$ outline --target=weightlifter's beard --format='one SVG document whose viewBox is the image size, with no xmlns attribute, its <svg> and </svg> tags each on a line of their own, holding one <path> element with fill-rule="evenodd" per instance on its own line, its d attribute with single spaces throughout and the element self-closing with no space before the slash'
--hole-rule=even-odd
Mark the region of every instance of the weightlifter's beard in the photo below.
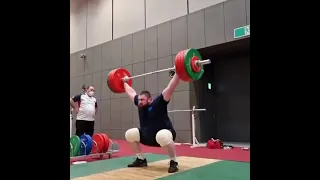
<svg viewBox="0 0 320 180">
<path fill-rule="evenodd" d="M 142 108 L 146 108 L 150 105 L 148 104 L 144 104 L 146 105 L 140 104 L 139 103 L 139 107 Z"/>
</svg>

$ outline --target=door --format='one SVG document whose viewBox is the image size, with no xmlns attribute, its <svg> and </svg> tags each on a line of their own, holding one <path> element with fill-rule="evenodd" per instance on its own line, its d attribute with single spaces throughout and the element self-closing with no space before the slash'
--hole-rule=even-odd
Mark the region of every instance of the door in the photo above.
<svg viewBox="0 0 320 180">
<path fill-rule="evenodd" d="M 212 100 L 214 114 L 214 118 L 216 122 L 216 136 L 224 141 L 235 142 L 250 142 L 250 60 L 249 56 L 238 56 L 223 58 L 214 62 L 212 81 L 214 85 L 215 89 Z"/>
</svg>

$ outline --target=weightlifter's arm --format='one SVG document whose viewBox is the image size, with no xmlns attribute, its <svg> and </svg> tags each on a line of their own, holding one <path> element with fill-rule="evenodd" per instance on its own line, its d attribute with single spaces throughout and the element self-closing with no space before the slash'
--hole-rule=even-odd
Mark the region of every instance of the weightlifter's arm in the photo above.
<svg viewBox="0 0 320 180">
<path fill-rule="evenodd" d="M 134 98 L 137 94 L 135 90 L 125 82 L 124 83 L 124 87 L 127 94 L 132 102 L 134 102 Z"/>
<path fill-rule="evenodd" d="M 170 99 L 175 89 L 179 83 L 180 78 L 179 77 L 176 73 L 170 81 L 167 87 L 163 90 L 162 95 L 164 100 L 168 102 Z"/>
</svg>

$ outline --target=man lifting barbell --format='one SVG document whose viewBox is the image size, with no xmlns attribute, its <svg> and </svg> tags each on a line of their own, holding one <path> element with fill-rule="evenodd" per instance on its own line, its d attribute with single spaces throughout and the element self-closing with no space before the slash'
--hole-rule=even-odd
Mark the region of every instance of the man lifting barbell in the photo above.
<svg viewBox="0 0 320 180">
<path fill-rule="evenodd" d="M 125 90 L 129 97 L 134 103 L 138 108 L 140 124 L 140 128 L 132 128 L 126 131 L 125 136 L 130 145 L 135 152 L 137 156 L 136 160 L 131 164 L 128 165 L 128 167 L 142 167 L 147 166 L 147 161 L 142 152 L 139 143 L 149 146 L 154 146 L 158 147 L 160 146 L 166 150 L 170 158 L 170 166 L 168 170 L 169 174 L 178 171 L 176 157 L 174 141 L 176 137 L 176 133 L 171 122 L 167 112 L 167 106 L 169 102 L 174 90 L 177 86 L 179 82 L 179 78 L 178 75 L 174 75 L 174 76 L 170 81 L 168 85 L 162 92 L 162 93 L 153 100 L 150 93 L 147 91 L 142 91 L 138 96 L 136 91 L 125 82 L 124 81 L 124 86 Z"/>
<path fill-rule="evenodd" d="M 151 72 L 134 76 L 130 76 L 130 73 L 124 68 L 113 69 L 108 75 L 107 83 L 111 91 L 115 93 L 121 93 L 126 92 L 130 98 L 138 108 L 140 124 L 140 128 L 132 128 L 126 131 L 125 136 L 130 145 L 135 152 L 137 156 L 136 160 L 131 164 L 127 167 L 143 167 L 147 166 L 147 161 L 141 152 L 140 143 L 149 146 L 163 147 L 167 151 L 170 158 L 170 166 L 168 170 L 169 173 L 173 173 L 178 171 L 176 157 L 174 141 L 176 137 L 176 133 L 168 115 L 167 107 L 174 90 L 177 86 L 180 80 L 187 82 L 200 79 L 204 72 L 202 65 L 210 64 L 211 60 L 203 60 L 199 52 L 194 49 L 187 49 L 189 50 L 184 50 L 178 53 L 175 58 L 175 67 Z M 150 93 L 147 91 L 143 91 L 138 95 L 132 87 L 132 79 L 148 75 L 165 71 L 171 71 L 175 69 L 175 75 L 171 72 L 173 76 L 168 85 L 162 92 L 162 93 L 153 100 Z"/>
</svg>

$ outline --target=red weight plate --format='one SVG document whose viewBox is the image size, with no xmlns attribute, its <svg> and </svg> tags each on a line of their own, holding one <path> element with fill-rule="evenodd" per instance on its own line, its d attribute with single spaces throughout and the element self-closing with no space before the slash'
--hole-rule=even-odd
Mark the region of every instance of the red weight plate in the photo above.
<svg viewBox="0 0 320 180">
<path fill-rule="evenodd" d="M 103 138 L 104 144 L 104 146 L 106 142 L 104 137 L 102 133 L 99 133 L 99 135 Z M 105 153 L 105 145 L 102 150 L 103 153 Z"/>
<path fill-rule="evenodd" d="M 119 93 L 119 92 L 115 87 L 114 82 L 113 84 L 114 80 L 114 75 L 115 73 L 114 72 L 118 69 L 113 69 L 115 70 L 110 71 L 108 75 L 108 85 L 111 91 L 115 93 Z"/>
<path fill-rule="evenodd" d="M 111 83 L 110 83 L 112 80 L 112 71 L 110 71 L 110 73 L 108 75 L 108 80 L 107 81 L 109 89 L 113 92 L 114 91 Z"/>
<path fill-rule="evenodd" d="M 102 152 L 107 152 L 109 148 L 110 143 L 109 139 L 107 135 L 103 133 L 99 134 L 103 137 L 105 142 L 104 147 L 104 151 Z"/>
<path fill-rule="evenodd" d="M 106 140 L 103 133 L 99 133 L 99 135 L 103 138 L 104 144 L 104 148 L 103 146 L 102 152 L 105 153 L 106 152 L 105 148 L 106 142 Z"/>
<path fill-rule="evenodd" d="M 189 77 L 185 68 L 185 56 L 188 51 L 189 50 L 184 50 L 180 57 L 179 61 L 178 61 L 181 71 L 183 77 L 183 81 L 188 82 L 192 81 L 193 80 Z"/>
<path fill-rule="evenodd" d="M 189 82 L 193 80 L 188 76 L 186 71 L 185 68 L 184 63 L 185 53 L 189 50 L 182 50 L 184 51 L 180 51 L 177 55 L 175 59 L 175 66 L 176 72 L 180 78 L 182 80 L 186 82 Z"/>
<path fill-rule="evenodd" d="M 176 55 L 175 60 L 175 69 L 177 74 L 180 78 L 180 79 L 184 81 L 185 77 L 183 72 L 180 71 L 182 71 L 180 63 L 180 59 L 185 56 L 184 55 L 185 50 L 184 50 L 182 51 L 181 51 Z"/>
<path fill-rule="evenodd" d="M 185 56 L 188 50 L 186 50 L 183 55 L 180 59 L 179 64 L 180 62 L 181 68 L 182 69 L 184 70 L 182 71 L 184 75 L 183 75 L 185 79 L 183 80 L 187 82 L 193 81 L 191 79 L 191 77 L 190 79 L 185 68 Z"/>
<path fill-rule="evenodd" d="M 111 91 L 115 93 L 121 93 L 121 91 L 119 91 L 115 85 L 114 80 L 115 82 L 114 78 L 115 80 L 115 74 L 116 70 L 117 70 L 119 69 L 115 69 L 113 70 L 109 73 L 110 75 L 110 77 L 108 83 L 109 86 Z"/>
<path fill-rule="evenodd" d="M 202 66 L 197 66 L 196 63 L 197 60 L 199 60 L 197 56 L 193 56 L 190 63 L 191 63 L 191 67 L 193 71 L 198 73 L 199 71 L 200 73 L 201 67 Z"/>
<path fill-rule="evenodd" d="M 102 152 L 105 145 L 104 138 L 99 134 L 95 134 L 92 136 L 92 140 L 95 142 L 93 142 L 93 146 L 98 146 L 95 148 L 96 150 L 95 154 L 96 153 L 100 153 Z"/>
<path fill-rule="evenodd" d="M 99 153 L 99 149 L 97 145 L 96 146 L 95 142 L 93 142 L 91 152 L 91 154 L 95 154 Z"/>
<path fill-rule="evenodd" d="M 113 93 L 115 91 L 114 88 L 113 84 L 111 83 L 112 81 L 115 69 L 111 71 L 110 71 L 107 78 L 107 82 L 108 86 Z"/>
<path fill-rule="evenodd" d="M 180 65 L 183 66 L 183 72 L 185 77 L 185 81 L 188 82 L 189 82 L 193 81 L 191 77 L 190 78 L 186 69 L 185 60 L 187 54 L 190 49 L 187 50 L 185 50 L 183 55 L 180 60 Z"/>
<path fill-rule="evenodd" d="M 190 77 L 189 77 L 186 67 L 185 63 L 187 62 L 185 60 L 187 57 L 186 58 L 187 54 L 190 50 L 191 49 L 187 49 L 186 51 L 185 49 L 184 55 L 181 59 L 181 67 L 183 63 L 184 69 L 183 73 L 184 71 L 186 79 L 185 81 L 187 82 L 190 82 L 194 80 Z"/>
<path fill-rule="evenodd" d="M 125 91 L 122 80 L 125 76 L 131 77 L 130 73 L 125 69 L 123 68 L 118 68 L 110 74 L 111 76 L 111 81 L 109 82 L 114 89 L 115 93 L 121 93 L 125 92 Z M 132 79 L 126 82 L 131 86 L 132 86 Z"/>
</svg>

